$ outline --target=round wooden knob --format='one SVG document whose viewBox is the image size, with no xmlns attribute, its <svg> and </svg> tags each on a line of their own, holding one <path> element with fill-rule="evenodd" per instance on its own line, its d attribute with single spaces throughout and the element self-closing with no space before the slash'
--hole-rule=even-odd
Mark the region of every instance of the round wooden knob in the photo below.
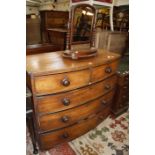
<svg viewBox="0 0 155 155">
<path fill-rule="evenodd" d="M 104 119 L 104 116 L 100 115 L 98 118 L 102 120 Z"/>
<path fill-rule="evenodd" d="M 128 87 L 127 86 L 123 86 L 123 89 L 127 89 Z"/>
<path fill-rule="evenodd" d="M 123 95 L 122 98 L 125 99 L 128 97 L 125 95 Z"/>
<path fill-rule="evenodd" d="M 129 79 L 128 75 L 127 77 L 126 75 L 125 80 L 128 81 Z"/>
<path fill-rule="evenodd" d="M 112 68 L 110 67 L 106 67 L 105 70 L 106 73 L 111 73 L 112 72 Z"/>
<path fill-rule="evenodd" d="M 106 100 L 101 100 L 101 102 L 104 106 L 108 103 L 107 102 Z"/>
<path fill-rule="evenodd" d="M 61 118 L 64 123 L 68 122 L 69 121 L 69 117 L 68 116 L 64 116 Z"/>
<path fill-rule="evenodd" d="M 69 86 L 70 84 L 70 80 L 69 82 L 68 78 L 64 78 L 61 82 L 63 86 Z"/>
<path fill-rule="evenodd" d="M 66 106 L 70 105 L 70 100 L 68 98 L 64 98 L 63 100 L 62 98 L 62 103 Z"/>
<path fill-rule="evenodd" d="M 106 86 L 105 84 L 105 89 L 108 90 L 112 87 L 108 84 Z"/>
<path fill-rule="evenodd" d="M 65 139 L 69 137 L 69 134 L 68 133 L 64 133 L 62 136 L 62 138 L 66 138 Z"/>
</svg>

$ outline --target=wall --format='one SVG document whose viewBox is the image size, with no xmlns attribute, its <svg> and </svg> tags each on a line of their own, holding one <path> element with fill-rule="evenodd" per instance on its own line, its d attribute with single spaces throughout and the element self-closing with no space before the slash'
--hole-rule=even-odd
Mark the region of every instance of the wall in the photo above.
<svg viewBox="0 0 155 155">
<path fill-rule="evenodd" d="M 39 11 L 42 10 L 49 10 L 64 11 L 68 11 L 69 9 L 70 1 L 68 0 L 57 0 L 56 4 L 55 2 L 54 4 L 54 0 L 42 0 L 42 3 L 41 1 L 40 6 L 36 7 L 32 6 L 34 5 L 30 6 L 26 6 L 26 13 L 27 15 L 32 14 L 39 14 Z"/>
<path fill-rule="evenodd" d="M 31 6 L 32 7 L 28 6 L 26 8 L 26 14 L 38 14 L 39 12 L 39 10 L 52 10 L 63 11 L 67 11 L 69 10 L 70 0 L 57 0 L 56 4 L 55 2 L 54 4 L 54 0 L 41 0 L 40 6 L 37 7 Z M 114 5 L 118 6 L 121 5 L 127 5 L 129 4 L 129 0 L 114 0 Z"/>
<path fill-rule="evenodd" d="M 32 6 L 26 6 L 26 15 L 33 14 L 34 14 L 38 15 L 39 13 L 39 8 L 37 7 L 32 7 L 34 6 L 30 7 Z"/>
<path fill-rule="evenodd" d="M 47 2 L 42 2 L 39 8 L 39 10 L 51 10 L 64 11 L 68 11 L 69 9 L 69 3 L 70 5 L 69 0 L 58 0 L 56 1 L 58 2 L 54 3 L 49 0 L 45 1 Z"/>
<path fill-rule="evenodd" d="M 114 0 L 114 5 L 116 6 L 125 5 L 129 5 L 129 0 Z"/>
</svg>

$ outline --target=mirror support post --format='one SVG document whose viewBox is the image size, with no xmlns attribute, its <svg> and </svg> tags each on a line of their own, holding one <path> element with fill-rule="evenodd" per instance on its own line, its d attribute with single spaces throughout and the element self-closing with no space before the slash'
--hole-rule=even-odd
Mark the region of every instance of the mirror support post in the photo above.
<svg viewBox="0 0 155 155">
<path fill-rule="evenodd" d="M 113 7 L 114 6 L 110 7 L 110 25 L 111 31 L 114 31 L 113 24 Z"/>
<path fill-rule="evenodd" d="M 67 30 L 66 39 L 66 48 L 64 52 L 69 54 L 70 52 L 70 45 L 71 47 L 70 42 L 71 28 L 71 10 L 69 10 L 69 18 L 67 26 Z"/>
<path fill-rule="evenodd" d="M 95 37 L 96 32 L 96 28 L 95 30 L 96 24 L 95 26 L 96 23 L 97 13 L 96 9 L 95 12 L 93 25 L 92 31 L 93 29 L 92 35 L 91 46 L 89 47 L 94 48 L 95 48 L 95 39 L 96 35 Z"/>
</svg>

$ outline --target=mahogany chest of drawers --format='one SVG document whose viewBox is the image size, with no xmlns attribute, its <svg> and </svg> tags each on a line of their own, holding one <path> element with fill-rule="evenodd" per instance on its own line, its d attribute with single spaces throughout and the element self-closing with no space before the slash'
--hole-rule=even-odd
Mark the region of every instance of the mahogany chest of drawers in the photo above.
<svg viewBox="0 0 155 155">
<path fill-rule="evenodd" d="M 67 59 L 62 57 L 62 51 L 27 56 L 27 86 L 31 89 L 33 98 L 33 116 L 35 128 L 35 132 L 40 149 L 43 150 L 49 149 L 54 146 L 65 141 L 69 141 L 87 132 L 98 125 L 102 120 L 108 116 L 110 112 L 111 104 L 114 93 L 116 82 L 116 72 L 120 56 L 114 53 L 108 52 L 102 50 L 98 50 L 98 55 L 92 58 L 79 60 L 73 60 Z"/>
</svg>

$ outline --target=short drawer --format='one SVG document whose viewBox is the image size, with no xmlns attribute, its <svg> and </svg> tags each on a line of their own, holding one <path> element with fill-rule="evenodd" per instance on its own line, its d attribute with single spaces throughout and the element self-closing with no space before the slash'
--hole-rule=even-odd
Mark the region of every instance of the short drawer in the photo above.
<svg viewBox="0 0 155 155">
<path fill-rule="evenodd" d="M 69 141 L 78 137 L 84 134 L 90 130 L 94 128 L 108 116 L 110 112 L 110 107 L 106 107 L 104 110 L 96 114 L 91 117 L 76 124 L 66 128 L 59 130 L 44 134 L 40 134 L 39 136 L 40 148 L 43 150 L 49 149 L 55 145 L 59 144 L 66 141 Z"/>
<path fill-rule="evenodd" d="M 118 61 L 115 61 L 111 63 L 106 65 L 102 65 L 94 68 L 92 74 L 92 81 L 94 82 L 102 80 L 102 79 L 110 76 L 116 72 L 118 65 Z"/>
<path fill-rule="evenodd" d="M 102 97 L 99 98 L 95 100 L 82 105 L 75 108 L 73 108 L 60 112 L 48 115 L 40 116 L 39 119 L 40 128 L 41 132 L 46 132 L 44 131 L 59 129 L 77 122 L 97 112 L 102 109 L 103 109 L 107 106 L 109 106 L 112 100 L 112 99 L 114 92 L 115 91 L 112 91 Z"/>
<path fill-rule="evenodd" d="M 49 75 L 45 76 L 35 77 L 35 93 L 38 95 L 43 95 L 66 91 L 78 88 L 85 85 L 88 85 L 89 83 L 90 78 L 89 71 L 88 69 L 84 70 L 75 72 L 72 72 L 60 74 Z"/>
<path fill-rule="evenodd" d="M 49 113 L 54 112 L 52 113 L 64 110 L 78 106 L 103 95 L 108 92 L 112 90 L 115 86 L 117 78 L 116 75 L 113 76 L 105 80 L 94 84 L 90 86 L 87 86 L 83 88 L 68 92 L 64 93 L 57 94 L 55 95 L 51 95 L 47 96 L 37 97 L 36 101 L 37 103 L 37 111 L 41 114 Z"/>
</svg>

